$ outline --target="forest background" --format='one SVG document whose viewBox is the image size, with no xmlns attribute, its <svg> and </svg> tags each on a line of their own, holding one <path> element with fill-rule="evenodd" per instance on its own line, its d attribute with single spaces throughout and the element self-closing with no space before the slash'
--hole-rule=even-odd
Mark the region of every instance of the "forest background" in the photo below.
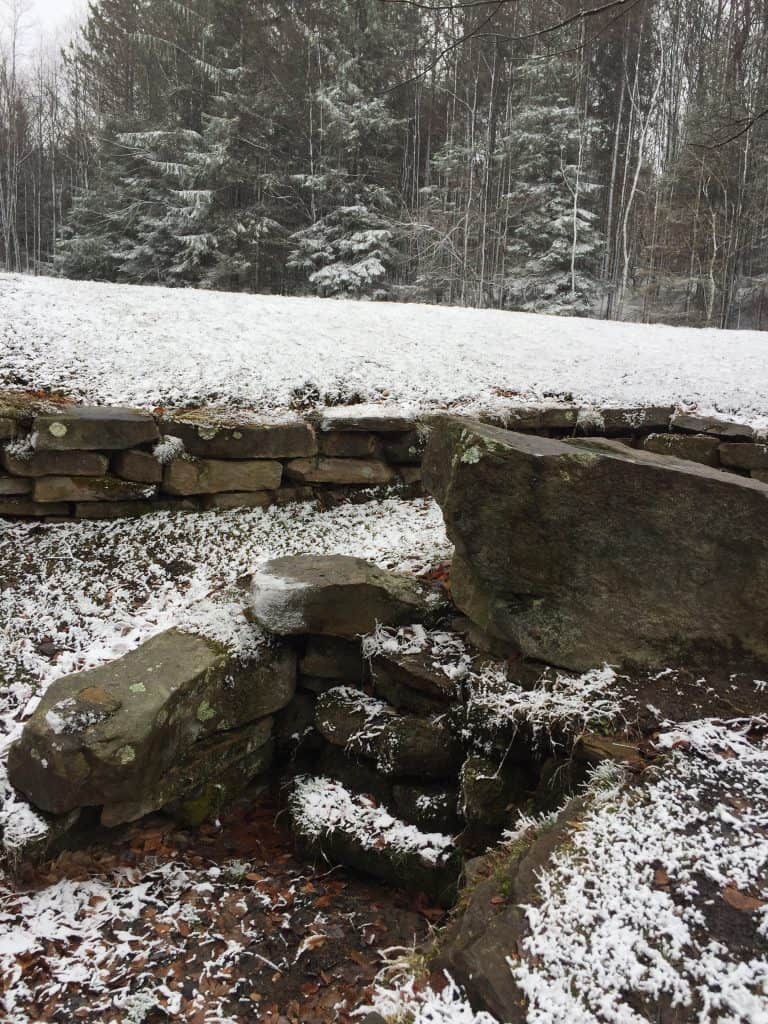
<svg viewBox="0 0 768 1024">
<path fill-rule="evenodd" d="M 366 297 L 697 325 L 765 328 L 768 317 L 768 0 L 153 0 L 91 0 L 80 27 L 61 51 L 26 48 L 24 0 L 3 0 L 0 10 L 0 267 L 10 271 L 62 274 L 74 278 L 291 294 Z"/>
</svg>

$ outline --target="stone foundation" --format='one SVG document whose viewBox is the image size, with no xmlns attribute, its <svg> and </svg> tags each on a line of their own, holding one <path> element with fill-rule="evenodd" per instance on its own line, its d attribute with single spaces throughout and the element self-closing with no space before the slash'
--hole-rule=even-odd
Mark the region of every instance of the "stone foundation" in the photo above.
<svg viewBox="0 0 768 1024">
<path fill-rule="evenodd" d="M 261 507 L 317 498 L 332 505 L 378 488 L 394 488 L 409 496 L 421 492 L 421 459 L 431 417 L 420 420 L 386 406 L 338 407 L 312 413 L 271 417 L 252 412 L 206 408 L 172 412 L 77 405 L 65 399 L 9 392 L 0 395 L 0 516 L 43 520 L 116 518 L 162 510 L 189 511 Z M 768 444 L 759 443 L 749 426 L 674 412 L 672 408 L 598 409 L 561 405 L 512 407 L 503 417 L 484 417 L 489 422 L 522 432 L 558 438 L 573 436 L 607 436 L 656 453 L 671 455 L 768 481 Z"/>
</svg>

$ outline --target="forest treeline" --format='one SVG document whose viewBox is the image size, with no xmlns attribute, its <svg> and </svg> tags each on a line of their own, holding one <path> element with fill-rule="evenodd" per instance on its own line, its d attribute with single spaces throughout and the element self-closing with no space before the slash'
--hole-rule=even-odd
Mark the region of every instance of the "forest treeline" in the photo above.
<svg viewBox="0 0 768 1024">
<path fill-rule="evenodd" d="M 83 28 L 57 58 L 20 61 L 21 0 L 11 0 L 0 47 L 0 262 L 6 269 L 102 280 L 271 292 L 358 296 L 726 327 L 768 325 L 768 36 L 768 0 L 129 0 L 91 0 Z"/>
</svg>

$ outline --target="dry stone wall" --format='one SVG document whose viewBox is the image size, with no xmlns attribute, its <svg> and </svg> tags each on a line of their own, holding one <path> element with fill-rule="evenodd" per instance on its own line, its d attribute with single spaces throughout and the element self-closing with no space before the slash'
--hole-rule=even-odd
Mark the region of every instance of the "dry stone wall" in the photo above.
<svg viewBox="0 0 768 1024">
<path fill-rule="evenodd" d="M 380 487 L 397 488 L 408 495 L 420 492 L 422 454 L 430 417 L 421 420 L 385 406 L 346 406 L 273 418 L 212 407 L 174 412 L 83 406 L 55 396 L 10 392 L 0 394 L 0 516 L 56 520 L 70 518 L 116 518 L 165 509 L 189 510 L 261 507 L 317 497 L 330 504 Z M 636 409 L 584 409 L 572 404 L 513 407 L 502 419 L 486 419 L 514 430 L 552 437 L 609 436 L 656 453 L 673 455 L 768 482 L 768 445 L 759 441 L 747 425 L 677 413 L 667 406 Z"/>
</svg>

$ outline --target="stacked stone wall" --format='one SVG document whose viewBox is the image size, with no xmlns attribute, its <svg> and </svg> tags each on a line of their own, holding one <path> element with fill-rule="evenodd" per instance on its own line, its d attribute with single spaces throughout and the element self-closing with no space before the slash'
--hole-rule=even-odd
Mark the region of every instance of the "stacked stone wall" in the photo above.
<svg viewBox="0 0 768 1024">
<path fill-rule="evenodd" d="M 420 493 L 422 452 L 431 417 L 418 419 L 387 407 L 353 406 L 275 417 L 211 407 L 175 412 L 82 406 L 60 398 L 12 392 L 0 395 L 0 516 L 45 520 L 118 518 L 166 509 L 191 511 L 266 506 L 316 498 L 330 504 L 369 494 L 372 489 L 393 488 L 409 496 Z M 555 404 L 548 406 L 519 406 L 485 420 L 514 430 L 553 437 L 608 436 L 645 450 L 691 460 L 768 482 L 768 444 L 759 442 L 750 426 L 680 413 L 670 408 L 595 409 Z"/>
</svg>

